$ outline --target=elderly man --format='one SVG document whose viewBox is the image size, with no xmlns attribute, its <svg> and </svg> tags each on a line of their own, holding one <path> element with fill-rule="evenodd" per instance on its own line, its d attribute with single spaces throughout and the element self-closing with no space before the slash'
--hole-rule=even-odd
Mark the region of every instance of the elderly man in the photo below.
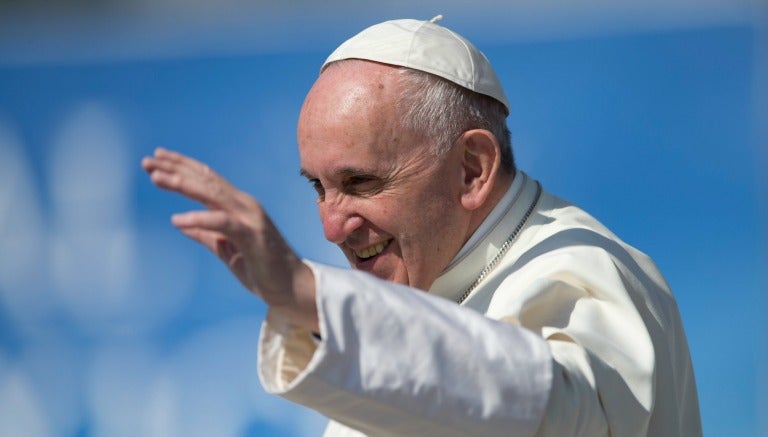
<svg viewBox="0 0 768 437">
<path fill-rule="evenodd" d="M 341 45 L 329 58 L 303 104 L 297 131 L 302 173 L 317 190 L 319 212 L 326 238 L 341 248 L 354 270 L 335 268 L 300 259 L 285 242 L 258 202 L 194 159 L 162 149 L 142 162 L 155 184 L 202 202 L 208 209 L 173 216 L 174 226 L 218 255 L 245 286 L 270 306 L 261 334 L 259 372 L 265 388 L 331 417 L 326 435 L 536 435 L 693 436 L 701 434 L 695 382 L 686 341 L 675 301 L 651 260 L 623 242 L 581 209 L 553 196 L 514 165 L 506 123 L 508 101 L 487 59 L 465 39 L 431 21 L 397 20 L 372 26 Z"/>
</svg>

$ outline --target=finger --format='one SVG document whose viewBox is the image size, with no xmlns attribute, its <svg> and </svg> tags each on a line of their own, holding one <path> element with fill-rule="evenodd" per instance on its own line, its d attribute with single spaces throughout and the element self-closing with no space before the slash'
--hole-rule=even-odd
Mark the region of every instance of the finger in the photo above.
<svg viewBox="0 0 768 437">
<path fill-rule="evenodd" d="M 176 171 L 181 168 L 179 164 L 171 160 L 163 159 L 148 156 L 143 158 L 141 163 L 142 167 L 145 171 L 150 172 L 156 170 L 172 171 Z"/>
<path fill-rule="evenodd" d="M 209 170 L 208 166 L 201 162 L 195 159 L 177 152 L 159 147 L 155 149 L 154 155 L 157 160 L 178 164 L 204 173 Z"/>
<path fill-rule="evenodd" d="M 211 208 L 231 209 L 235 205 L 231 203 L 239 191 L 222 177 L 205 165 L 198 163 L 193 163 L 185 161 L 179 162 L 161 159 L 145 158 L 141 164 L 149 174 L 151 181 L 158 187 L 179 193 L 194 200 L 198 201 Z"/>
<path fill-rule="evenodd" d="M 218 232 L 208 230 L 200 228 L 179 228 L 181 232 L 188 237 L 206 247 L 220 259 L 241 279 L 243 272 L 243 268 L 244 258 L 242 252 L 225 236 Z"/>
<path fill-rule="evenodd" d="M 242 237 L 244 227 L 241 223 L 226 212 L 218 210 L 210 210 L 206 211 L 194 211 L 172 215 L 172 224 L 181 230 L 197 228 L 217 233 L 226 237 L 233 241 L 236 245 Z"/>
<path fill-rule="evenodd" d="M 143 168 L 148 171 L 152 168 L 158 165 L 163 162 L 171 162 L 179 160 L 176 158 L 179 154 L 175 152 L 171 152 L 165 149 L 161 148 L 156 148 L 153 152 L 151 156 L 146 156 L 143 158 L 141 163 Z"/>
<path fill-rule="evenodd" d="M 220 233 L 200 228 L 195 228 L 179 228 L 180 231 L 186 236 L 209 249 L 213 253 L 220 257 L 222 257 L 220 241 L 225 241 L 226 237 Z"/>
<path fill-rule="evenodd" d="M 171 172 L 175 171 L 178 172 L 197 173 L 201 175 L 206 175 L 212 172 L 209 167 L 201 162 L 174 152 L 169 152 L 159 148 L 155 153 L 155 157 L 144 157 L 142 160 L 142 166 L 145 170 L 150 171 L 159 169 Z"/>
<path fill-rule="evenodd" d="M 171 191 L 174 191 L 191 198 L 194 200 L 199 200 L 190 193 L 188 188 L 188 184 L 184 184 L 182 175 L 175 172 L 170 172 L 158 169 L 154 169 L 149 174 L 151 182 L 160 188 Z"/>
<path fill-rule="evenodd" d="M 244 261 L 243 253 L 229 240 L 223 238 L 216 241 L 217 247 L 216 252 L 219 258 L 226 263 L 231 270 L 237 274 L 241 273 Z"/>
<path fill-rule="evenodd" d="M 156 168 L 157 160 L 151 157 L 146 157 L 142 158 L 141 162 L 141 166 L 145 171 L 149 173 L 150 172 Z"/>
<path fill-rule="evenodd" d="M 165 159 L 179 161 L 184 155 L 179 152 L 171 150 L 161 147 L 156 147 L 153 153 L 155 157 L 159 159 Z"/>
</svg>

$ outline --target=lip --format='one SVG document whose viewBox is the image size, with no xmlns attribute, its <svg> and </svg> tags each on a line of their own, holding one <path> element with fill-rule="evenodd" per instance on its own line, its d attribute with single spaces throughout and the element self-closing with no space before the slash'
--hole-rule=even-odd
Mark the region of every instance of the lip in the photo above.
<svg viewBox="0 0 768 437">
<path fill-rule="evenodd" d="M 392 246 L 393 240 L 388 240 L 368 246 L 366 248 L 358 250 L 350 249 L 349 248 L 355 269 L 370 271 L 374 266 L 377 260 L 390 251 L 390 246 Z M 364 259 L 356 254 L 379 244 L 383 244 L 384 246 L 381 251 L 381 252 L 373 256 Z"/>
</svg>

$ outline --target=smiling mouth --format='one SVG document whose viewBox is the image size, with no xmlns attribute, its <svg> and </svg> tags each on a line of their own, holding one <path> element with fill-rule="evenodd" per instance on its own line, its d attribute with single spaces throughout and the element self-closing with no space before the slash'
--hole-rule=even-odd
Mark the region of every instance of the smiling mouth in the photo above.
<svg viewBox="0 0 768 437">
<path fill-rule="evenodd" d="M 383 252 L 390 243 L 392 241 L 390 240 L 367 247 L 361 250 L 355 250 L 354 253 L 359 259 L 364 260 L 370 259 Z"/>
</svg>

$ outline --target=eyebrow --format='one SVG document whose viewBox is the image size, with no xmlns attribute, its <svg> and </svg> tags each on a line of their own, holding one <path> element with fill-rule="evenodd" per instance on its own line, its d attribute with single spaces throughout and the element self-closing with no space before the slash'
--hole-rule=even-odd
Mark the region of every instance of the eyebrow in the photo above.
<svg viewBox="0 0 768 437">
<path fill-rule="evenodd" d="M 345 177 L 361 175 L 371 175 L 374 173 L 370 170 L 357 167 L 352 167 L 348 166 L 339 168 L 333 171 L 333 175 Z M 306 170 L 302 168 L 300 171 L 300 175 L 308 179 L 312 180 L 317 178 Z"/>
</svg>

